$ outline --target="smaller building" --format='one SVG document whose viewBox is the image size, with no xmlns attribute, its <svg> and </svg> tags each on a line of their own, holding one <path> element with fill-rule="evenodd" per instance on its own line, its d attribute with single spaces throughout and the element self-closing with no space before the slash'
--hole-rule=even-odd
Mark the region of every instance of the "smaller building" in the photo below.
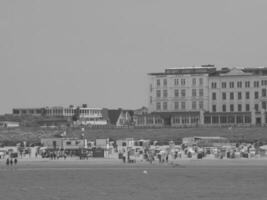
<svg viewBox="0 0 267 200">
<path fill-rule="evenodd" d="M 1 121 L 0 123 L 0 127 L 7 128 L 13 128 L 21 126 L 20 125 L 20 123 L 19 122 L 9 121 Z"/>
<path fill-rule="evenodd" d="M 40 116 L 45 114 L 45 108 L 14 108 L 12 112 L 13 115 L 19 115 L 17 116 L 24 115 L 31 115 Z"/>
<path fill-rule="evenodd" d="M 49 150 L 77 150 L 85 148 L 87 148 L 87 141 L 86 139 L 68 138 L 42 138 L 41 141 L 42 146 L 47 148 Z"/>
<path fill-rule="evenodd" d="M 108 125 L 117 126 L 115 127 L 120 127 L 129 126 L 133 124 L 133 112 L 132 110 L 114 109 L 103 109 L 103 111 L 102 111 L 104 119 L 106 119 Z"/>
<path fill-rule="evenodd" d="M 197 136 L 193 137 L 186 137 L 182 139 L 182 144 L 189 146 L 195 145 L 199 145 L 204 146 L 202 145 L 211 146 L 215 144 L 222 144 L 229 143 L 229 140 L 227 138 L 221 137 L 216 137 L 218 136 L 213 137 L 199 136 L 200 137 Z"/>
</svg>

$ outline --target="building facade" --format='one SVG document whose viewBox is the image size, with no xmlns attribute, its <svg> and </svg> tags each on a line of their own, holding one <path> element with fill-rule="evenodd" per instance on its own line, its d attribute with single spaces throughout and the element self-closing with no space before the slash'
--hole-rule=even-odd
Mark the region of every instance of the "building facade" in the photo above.
<svg viewBox="0 0 267 200">
<path fill-rule="evenodd" d="M 12 110 L 12 114 L 15 115 L 21 116 L 22 115 L 31 115 L 40 116 L 45 114 L 45 108 L 15 108 Z"/>
<path fill-rule="evenodd" d="M 177 126 L 193 126 L 206 124 L 207 125 L 234 125 L 238 124 L 243 125 L 262 125 L 267 124 L 266 109 L 267 98 L 266 94 L 267 84 L 267 68 L 246 68 L 242 69 L 234 68 L 233 69 L 223 68 L 219 70 L 213 65 L 205 65 L 198 67 L 190 67 L 171 69 L 167 69 L 162 73 L 149 73 L 149 99 L 148 108 L 151 115 L 158 113 L 164 121 L 164 125 Z"/>
</svg>

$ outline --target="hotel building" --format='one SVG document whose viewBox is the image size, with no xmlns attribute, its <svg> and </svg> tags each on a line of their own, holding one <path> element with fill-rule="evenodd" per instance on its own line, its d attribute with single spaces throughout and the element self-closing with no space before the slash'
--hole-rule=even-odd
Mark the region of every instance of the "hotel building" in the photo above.
<svg viewBox="0 0 267 200">
<path fill-rule="evenodd" d="M 235 68 L 231 69 L 227 68 L 218 69 L 213 65 L 205 65 L 198 67 L 191 67 L 167 69 L 161 73 L 152 73 L 148 74 L 149 78 L 149 103 L 148 107 L 149 113 L 140 120 L 139 126 L 146 125 L 153 125 L 157 124 L 155 118 L 161 116 L 161 125 L 175 126 L 220 125 L 262 125 L 267 124 L 266 106 L 267 100 L 266 90 L 267 88 L 267 68 Z"/>
</svg>

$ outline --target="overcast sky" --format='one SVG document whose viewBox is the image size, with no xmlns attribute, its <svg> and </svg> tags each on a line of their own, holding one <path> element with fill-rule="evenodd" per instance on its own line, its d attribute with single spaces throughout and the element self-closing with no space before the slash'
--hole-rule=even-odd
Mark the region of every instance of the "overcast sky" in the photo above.
<svg viewBox="0 0 267 200">
<path fill-rule="evenodd" d="M 163 71 L 167 67 L 174 67 L 207 64 L 214 64 L 220 66 L 267 66 L 267 0 L 257 0 L 176 0 L 170 1 L 164 0 L 94 0 L 42 0 L 0 0 L 0 113 L 9 113 L 13 107 L 33 107 L 76 104 L 87 103 L 89 107 L 130 108 L 135 109 L 147 104 L 148 92 L 147 73 Z"/>
</svg>

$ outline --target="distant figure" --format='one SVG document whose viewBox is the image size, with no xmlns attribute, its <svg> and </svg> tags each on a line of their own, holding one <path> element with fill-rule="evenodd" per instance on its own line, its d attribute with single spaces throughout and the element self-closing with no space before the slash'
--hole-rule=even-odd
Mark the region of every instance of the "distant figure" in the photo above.
<svg viewBox="0 0 267 200">
<path fill-rule="evenodd" d="M 11 167 L 13 164 L 13 160 L 11 158 L 10 163 Z"/>
<path fill-rule="evenodd" d="M 7 158 L 6 163 L 7 166 L 9 166 L 10 160 L 9 162 L 9 158 Z"/>
<path fill-rule="evenodd" d="M 14 164 L 16 165 L 18 161 L 16 157 L 14 160 Z"/>
</svg>

